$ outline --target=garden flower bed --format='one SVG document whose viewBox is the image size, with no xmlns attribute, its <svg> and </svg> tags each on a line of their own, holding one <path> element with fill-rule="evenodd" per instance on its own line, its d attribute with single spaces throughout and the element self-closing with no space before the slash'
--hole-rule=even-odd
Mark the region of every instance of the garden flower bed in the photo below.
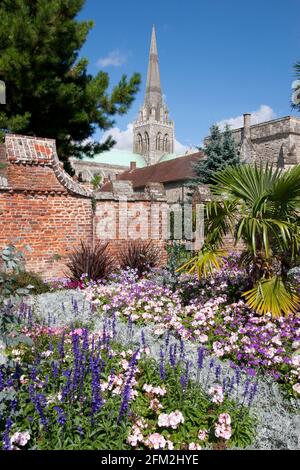
<svg viewBox="0 0 300 470">
<path fill-rule="evenodd" d="M 254 376 L 260 373 L 269 374 L 283 386 L 287 393 L 296 397 L 300 395 L 300 316 L 293 316 L 274 318 L 269 314 L 262 316 L 250 310 L 243 301 L 229 302 L 226 292 L 228 285 L 223 278 L 210 281 L 210 287 L 201 288 L 194 279 L 185 278 L 179 289 L 174 292 L 169 287 L 158 284 L 153 277 L 138 279 L 131 273 L 124 273 L 113 282 L 89 285 L 85 290 L 85 298 L 95 306 L 99 314 L 115 315 L 125 320 L 129 320 L 140 325 L 155 324 L 154 334 L 160 336 L 170 330 L 184 340 L 190 340 L 202 345 L 217 357 L 231 360 L 245 370 L 249 375 Z M 187 303 L 183 301 L 186 293 L 191 286 L 195 288 L 196 283 L 198 295 Z M 240 279 L 236 271 L 233 277 Z"/>
<path fill-rule="evenodd" d="M 113 275 L 105 282 L 87 282 L 84 278 L 76 287 L 66 280 L 56 280 L 53 292 L 32 297 L 20 306 L 19 315 L 23 335 L 33 341 L 33 345 L 6 349 L 2 360 L 0 401 L 2 416 L 3 448 L 48 448 L 151 449 L 245 448 L 268 449 L 299 448 L 299 340 L 300 319 L 298 315 L 274 319 L 270 315 L 262 316 L 250 311 L 240 299 L 240 293 L 247 278 L 246 273 L 229 264 L 213 278 L 203 281 L 187 276 L 173 277 L 168 272 L 155 270 L 139 279 L 134 271 L 126 271 Z M 14 363 L 15 370 L 6 371 L 9 363 Z"/>
<path fill-rule="evenodd" d="M 256 384 L 252 383 L 244 390 L 243 401 L 237 401 L 232 392 L 231 381 L 224 388 L 220 383 L 221 373 L 216 373 L 215 384 L 206 391 L 201 384 L 207 379 L 203 376 L 203 351 L 199 349 L 196 380 L 191 379 L 189 373 L 190 364 L 185 359 L 183 349 L 175 351 L 175 345 L 170 344 L 170 349 L 162 351 L 164 358 L 159 367 L 155 361 L 149 357 L 149 348 L 142 342 L 136 350 L 125 348 L 115 341 L 116 332 L 113 324 L 105 324 L 101 332 L 89 333 L 87 329 L 48 328 L 41 326 L 30 325 L 29 330 L 22 330 L 32 339 L 32 344 L 7 348 L 6 353 L 10 366 L 0 367 L 2 448 L 6 450 L 23 449 L 187 449 L 243 447 L 250 444 L 254 436 L 255 420 L 251 415 L 250 407 L 256 392 Z"/>
</svg>

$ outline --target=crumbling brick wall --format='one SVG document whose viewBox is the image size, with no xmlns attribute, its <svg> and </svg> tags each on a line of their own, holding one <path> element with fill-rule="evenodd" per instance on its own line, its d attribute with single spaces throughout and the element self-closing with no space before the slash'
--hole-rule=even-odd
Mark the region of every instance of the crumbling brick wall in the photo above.
<svg viewBox="0 0 300 470">
<path fill-rule="evenodd" d="M 134 195 L 129 186 L 115 187 L 112 193 L 94 193 L 88 188 L 79 184 L 64 172 L 57 156 L 54 140 L 12 135 L 7 135 L 5 145 L 0 147 L 0 249 L 11 242 L 22 250 L 28 244 L 31 251 L 25 251 L 26 261 L 26 269 L 39 273 L 48 278 L 64 275 L 66 258 L 70 252 L 79 247 L 81 240 L 93 244 L 100 240 L 109 241 L 109 250 L 115 254 L 125 245 L 132 234 L 135 239 L 151 239 L 161 249 L 162 261 L 165 261 L 164 241 L 166 234 L 166 226 L 163 213 L 166 209 L 164 193 L 158 191 L 157 185 L 144 193 Z M 119 211 L 120 204 L 124 204 L 124 196 L 128 201 L 128 212 Z M 157 215 L 153 223 L 151 215 L 154 211 Z M 115 216 L 116 227 L 111 222 Z M 128 232 L 124 231 L 124 225 L 128 226 Z M 154 234 L 151 225 L 155 227 Z"/>
</svg>

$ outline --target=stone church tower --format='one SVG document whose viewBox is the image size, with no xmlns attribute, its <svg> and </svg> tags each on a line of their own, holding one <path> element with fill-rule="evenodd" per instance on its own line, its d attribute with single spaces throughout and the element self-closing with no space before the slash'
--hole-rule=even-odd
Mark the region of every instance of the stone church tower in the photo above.
<svg viewBox="0 0 300 470">
<path fill-rule="evenodd" d="M 142 155 L 145 159 L 147 165 L 158 163 L 163 155 L 173 153 L 174 149 L 174 122 L 169 120 L 168 109 L 163 101 L 160 80 L 155 28 L 153 25 L 152 32 L 147 78 L 146 91 L 144 103 L 139 112 L 139 116 L 133 125 L 133 152 Z"/>
</svg>

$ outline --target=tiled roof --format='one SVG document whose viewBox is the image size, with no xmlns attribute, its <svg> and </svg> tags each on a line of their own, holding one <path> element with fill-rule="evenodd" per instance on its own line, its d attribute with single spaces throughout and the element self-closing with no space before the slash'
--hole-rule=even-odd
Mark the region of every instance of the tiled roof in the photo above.
<svg viewBox="0 0 300 470">
<path fill-rule="evenodd" d="M 137 168 L 132 170 L 128 170 L 116 176 L 118 180 L 128 180 L 132 181 L 135 190 L 145 187 L 147 183 L 166 183 L 180 181 L 185 181 L 195 177 L 194 165 L 199 159 L 204 157 L 203 152 L 198 152 L 180 157 L 153 165 L 142 168 Z M 109 182 L 101 186 L 101 191 L 111 191 L 112 187 L 111 183 Z"/>
</svg>

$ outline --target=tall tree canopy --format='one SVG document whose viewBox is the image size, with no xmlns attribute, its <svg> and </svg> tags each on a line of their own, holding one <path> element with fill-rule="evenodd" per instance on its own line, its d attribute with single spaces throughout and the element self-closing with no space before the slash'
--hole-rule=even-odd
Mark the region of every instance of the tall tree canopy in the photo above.
<svg viewBox="0 0 300 470">
<path fill-rule="evenodd" d="M 228 165 L 232 165 L 233 166 L 239 163 L 237 148 L 230 129 L 228 125 L 225 128 L 224 132 L 222 133 L 217 125 L 213 125 L 210 130 L 210 136 L 203 150 L 206 157 L 206 159 L 201 159 L 196 163 L 195 168 L 196 178 L 195 183 L 200 184 L 210 184 L 215 173 Z"/>
<path fill-rule="evenodd" d="M 20 133 L 56 139 L 59 157 L 64 163 L 66 169 L 71 170 L 67 159 L 71 156 L 79 157 L 90 156 L 111 148 L 115 142 L 109 137 L 103 144 L 93 141 L 92 136 L 98 128 L 106 130 L 114 125 L 114 115 L 121 115 L 127 112 L 139 88 L 140 82 L 140 75 L 136 73 L 129 79 L 123 74 L 119 83 L 108 93 L 109 75 L 101 70 L 95 77 L 87 72 L 88 60 L 79 57 L 79 53 L 93 25 L 93 21 L 79 21 L 77 17 L 86 0 L 0 0 L 0 78 L 6 82 L 6 105 L 0 107 L 0 131 L 3 139 L 4 132 Z"/>
</svg>

